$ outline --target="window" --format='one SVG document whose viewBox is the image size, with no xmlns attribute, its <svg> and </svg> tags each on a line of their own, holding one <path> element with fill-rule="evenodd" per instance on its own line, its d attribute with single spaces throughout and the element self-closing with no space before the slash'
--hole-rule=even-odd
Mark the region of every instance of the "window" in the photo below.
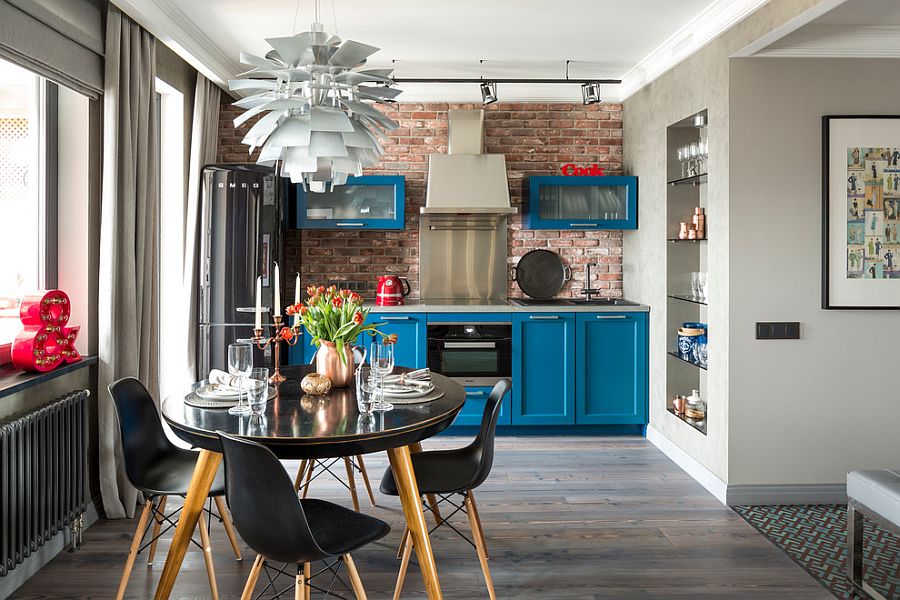
<svg viewBox="0 0 900 600">
<path fill-rule="evenodd" d="M 55 154 L 56 150 L 55 111 L 56 85 L 10 62 L 0 60 L 0 237 L 3 241 L 4 255 L 0 263 L 0 364 L 8 357 L 9 346 L 21 327 L 18 314 L 19 304 L 23 296 L 38 289 L 54 286 L 56 282 L 55 219 Z"/>
</svg>

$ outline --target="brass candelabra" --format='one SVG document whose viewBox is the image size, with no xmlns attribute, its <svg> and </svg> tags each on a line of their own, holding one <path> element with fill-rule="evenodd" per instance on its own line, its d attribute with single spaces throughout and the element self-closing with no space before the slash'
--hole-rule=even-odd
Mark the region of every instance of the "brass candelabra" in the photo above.
<svg viewBox="0 0 900 600">
<path fill-rule="evenodd" d="M 299 339 L 299 335 L 301 332 L 301 328 L 298 324 L 291 327 L 282 326 L 283 318 L 279 315 L 273 316 L 274 336 L 263 336 L 263 328 L 255 328 L 253 341 L 260 350 L 264 350 L 269 344 L 273 344 L 274 364 L 274 371 L 268 381 L 273 384 L 279 384 L 287 379 L 280 373 L 280 342 L 284 342 L 290 346 L 296 345 Z"/>
</svg>

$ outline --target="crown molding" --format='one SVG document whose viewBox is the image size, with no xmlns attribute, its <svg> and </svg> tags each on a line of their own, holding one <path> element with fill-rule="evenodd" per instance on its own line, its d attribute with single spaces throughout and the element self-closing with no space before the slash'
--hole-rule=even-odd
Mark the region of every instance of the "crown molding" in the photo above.
<svg viewBox="0 0 900 600">
<path fill-rule="evenodd" d="M 841 57 L 856 58 L 900 58 L 900 26 L 832 25 L 821 25 L 811 24 L 755 53 L 754 57 L 832 58 Z"/>
<path fill-rule="evenodd" d="M 176 2 L 169 0 L 112 0 L 120 9 L 175 52 L 198 71 L 217 85 L 227 90 L 227 80 L 242 70 L 239 62 L 225 53 L 199 28 L 181 11 Z"/>
<path fill-rule="evenodd" d="M 624 100 L 653 81 L 768 2 L 768 0 L 716 0 L 666 40 L 624 75 L 618 91 L 620 97 Z"/>
</svg>

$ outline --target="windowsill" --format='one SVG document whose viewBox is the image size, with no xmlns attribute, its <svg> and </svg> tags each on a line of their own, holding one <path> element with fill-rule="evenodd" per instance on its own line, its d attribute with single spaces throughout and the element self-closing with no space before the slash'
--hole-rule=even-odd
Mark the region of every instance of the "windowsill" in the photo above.
<svg viewBox="0 0 900 600">
<path fill-rule="evenodd" d="M 16 369 L 10 364 L 0 366 L 0 399 L 36 386 L 61 376 L 98 363 L 97 355 L 90 355 L 75 363 L 62 365 L 52 371 L 40 373 L 23 371 Z"/>
</svg>

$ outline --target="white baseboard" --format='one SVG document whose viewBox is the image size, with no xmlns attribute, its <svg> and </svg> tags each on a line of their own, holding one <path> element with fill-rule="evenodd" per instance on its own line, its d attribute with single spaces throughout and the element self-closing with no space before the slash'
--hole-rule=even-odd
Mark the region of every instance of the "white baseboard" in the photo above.
<svg viewBox="0 0 900 600">
<path fill-rule="evenodd" d="M 781 484 L 771 485 L 749 484 L 729 484 L 727 488 L 727 504 L 731 506 L 744 505 L 810 504 L 839 504 L 846 503 L 846 484 Z"/>
<path fill-rule="evenodd" d="M 651 425 L 647 425 L 646 438 L 672 460 L 677 465 L 706 489 L 717 499 L 726 505 L 728 487 L 726 483 Z"/>
</svg>

